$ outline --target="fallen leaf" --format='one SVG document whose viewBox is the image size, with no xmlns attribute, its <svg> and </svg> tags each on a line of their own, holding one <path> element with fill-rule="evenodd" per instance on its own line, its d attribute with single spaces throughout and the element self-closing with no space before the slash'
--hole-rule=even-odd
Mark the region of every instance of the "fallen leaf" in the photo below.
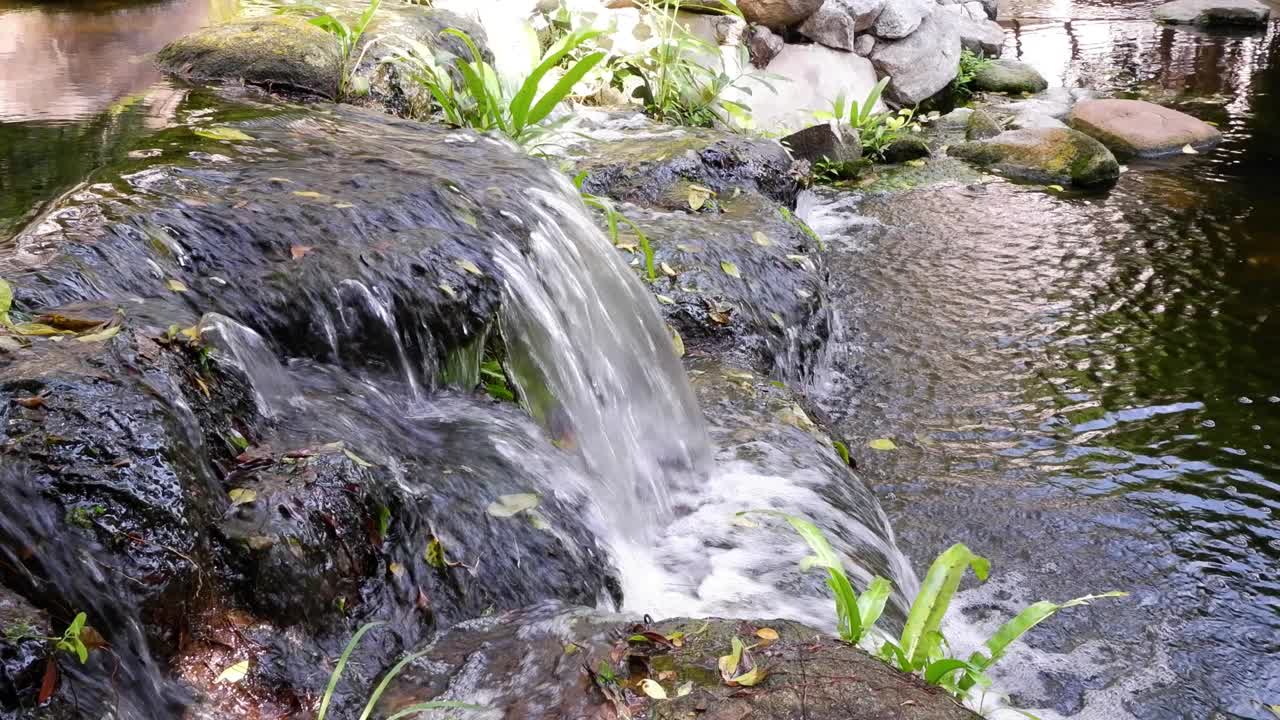
<svg viewBox="0 0 1280 720">
<path fill-rule="evenodd" d="M 664 700 L 668 699 L 666 691 L 659 683 L 651 679 L 647 678 L 640 682 L 641 690 L 650 698 L 658 700 Z"/>
<path fill-rule="evenodd" d="M 328 197 L 321 193 L 313 191 L 293 191 L 293 195 L 304 198 L 313 199 L 320 199 Z"/>
<path fill-rule="evenodd" d="M 700 252 L 702 248 L 695 246 L 681 243 L 676 245 L 677 249 L 683 252 L 692 254 Z"/>
<path fill-rule="evenodd" d="M 678 274 L 668 263 L 664 262 L 660 264 L 660 268 L 664 274 L 670 277 L 674 277 Z"/>
<path fill-rule="evenodd" d="M 760 231 L 755 231 L 752 236 L 752 241 L 756 244 L 765 247 L 771 245 L 771 241 L 766 234 Z"/>
<path fill-rule="evenodd" d="M 657 294 L 656 297 L 657 301 L 661 304 L 668 305 L 675 305 L 675 300 L 668 296 L 660 294 Z"/>
<path fill-rule="evenodd" d="M 733 637 L 731 643 L 731 653 L 727 655 L 719 657 L 718 662 L 718 667 L 724 680 L 728 681 L 736 675 L 737 669 L 742 657 L 744 646 L 740 639 Z"/>
<path fill-rule="evenodd" d="M 690 694 L 693 688 L 693 681 L 686 681 L 677 688 L 677 698 L 686 696 Z"/>
<path fill-rule="evenodd" d="M 228 495 L 232 503 L 232 507 L 248 504 L 254 502 L 257 496 L 255 491 L 251 489 L 240 488 L 236 488 L 229 491 Z"/>
<path fill-rule="evenodd" d="M 81 335 L 76 338 L 78 341 L 87 343 L 92 342 L 100 342 L 108 340 L 118 334 L 120 330 L 120 326 L 111 326 L 97 332 Z"/>
<path fill-rule="evenodd" d="M 715 193 L 711 189 L 696 185 L 690 185 L 687 198 L 689 206 L 693 211 L 698 211 L 704 207 L 706 203 Z"/>
<path fill-rule="evenodd" d="M 37 702 L 42 705 L 50 700 L 57 687 L 58 681 L 58 671 L 56 662 L 51 656 L 47 662 L 38 697 Z"/>
<path fill-rule="evenodd" d="M 869 445 L 872 449 L 880 451 L 892 451 L 897 449 L 896 445 L 892 440 L 885 438 L 870 440 Z"/>
<path fill-rule="evenodd" d="M 1047 186 L 1047 189 L 1052 190 L 1058 192 L 1062 192 L 1065 190 L 1063 186 L 1056 184 L 1051 184 Z"/>
<path fill-rule="evenodd" d="M 227 683 L 232 684 L 237 683 L 244 679 L 248 672 L 250 665 L 249 660 L 243 660 L 232 665 L 224 669 L 215 680 L 215 684 Z"/>
<path fill-rule="evenodd" d="M 451 299 L 455 299 L 458 297 L 456 292 L 450 285 L 443 283 L 439 283 L 438 287 L 441 291 Z"/>
<path fill-rule="evenodd" d="M 471 274 L 478 276 L 483 276 L 484 273 L 481 270 L 477 265 L 469 260 L 461 259 L 454 262 L 461 269 Z"/>
<path fill-rule="evenodd" d="M 49 325 L 41 323 L 19 323 L 10 327 L 11 330 L 25 336 L 35 336 L 44 337 L 61 335 L 66 332 Z"/>
<path fill-rule="evenodd" d="M 165 283 L 168 289 L 174 292 L 188 292 L 189 288 L 185 284 L 178 280 L 174 279 L 170 279 Z"/>
<path fill-rule="evenodd" d="M 373 467 L 373 463 L 368 462 L 347 448 L 343 448 L 343 454 L 354 463 L 358 466 L 363 467 Z"/>
<path fill-rule="evenodd" d="M 741 278 L 740 272 L 736 264 L 730 261 L 725 260 L 720 263 L 723 272 L 728 275 L 735 278 Z"/>
<path fill-rule="evenodd" d="M 13 298 L 13 289 L 7 281 L 0 279 L 0 317 L 6 316 L 11 307 Z"/>
<path fill-rule="evenodd" d="M 496 501 L 487 506 L 487 512 L 494 517 L 510 517 L 526 510 L 532 509 L 538 506 L 541 498 L 535 493 L 524 493 L 499 496 Z"/>
<path fill-rule="evenodd" d="M 761 628 L 756 631 L 755 635 L 763 640 L 771 642 L 779 640 L 779 633 L 774 629 L 766 627 L 765 628 Z"/>
<path fill-rule="evenodd" d="M 223 126 L 210 128 L 197 128 L 192 131 L 198 136 L 210 139 L 222 141 L 253 141 L 253 137 L 237 129 Z"/>
<path fill-rule="evenodd" d="M 922 167 L 926 165 L 926 160 L 917 158 L 905 162 L 905 165 L 913 167 Z"/>
<path fill-rule="evenodd" d="M 30 397 L 18 398 L 14 398 L 13 402 L 27 409 L 37 409 L 45 405 L 44 396 L 40 395 L 35 395 Z"/>
<path fill-rule="evenodd" d="M 1182 146 L 1181 153 L 1190 155 L 1199 154 L 1197 150 L 1189 144 Z"/>
<path fill-rule="evenodd" d="M 301 245 L 292 245 L 290 249 L 291 257 L 295 260 L 300 260 L 313 250 L 313 246 Z"/>
<path fill-rule="evenodd" d="M 686 351 L 685 345 L 681 336 L 678 331 L 668 325 L 667 328 L 671 337 L 674 350 L 678 358 L 684 358 Z"/>
<path fill-rule="evenodd" d="M 391 562 L 388 566 L 388 571 L 393 577 L 398 577 L 404 574 L 404 566 L 396 562 Z"/>
<path fill-rule="evenodd" d="M 727 681 L 730 684 L 734 684 L 748 687 L 756 685 L 765 678 L 765 672 L 760 666 L 756 666 L 749 671 L 741 675 L 735 677 Z"/>
</svg>

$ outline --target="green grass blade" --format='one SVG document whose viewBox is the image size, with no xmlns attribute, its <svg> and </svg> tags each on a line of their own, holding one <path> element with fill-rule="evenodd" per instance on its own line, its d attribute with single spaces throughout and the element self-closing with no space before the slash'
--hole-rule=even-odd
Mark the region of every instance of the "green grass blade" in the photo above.
<svg viewBox="0 0 1280 720">
<path fill-rule="evenodd" d="M 378 702 L 391 682 L 398 676 L 409 663 L 426 655 L 430 651 L 424 650 L 417 653 L 413 653 L 405 656 L 385 675 L 371 695 L 359 720 L 367 720 L 372 714 Z"/>
<path fill-rule="evenodd" d="M 376 627 L 383 625 L 383 622 L 371 622 L 359 628 L 344 650 L 331 676 L 315 720 L 324 720 L 329 705 L 338 683 L 352 654 L 366 633 Z"/>
<path fill-rule="evenodd" d="M 457 702 L 445 701 L 432 701 L 413 705 L 402 710 L 387 718 L 387 720 L 401 720 L 412 715 L 429 710 L 438 709 L 460 709 L 476 711 L 484 711 L 486 707 Z"/>
<path fill-rule="evenodd" d="M 956 659 L 943 659 L 932 663 L 926 667 L 924 674 L 924 678 L 926 682 L 932 685 L 939 685 L 943 679 L 956 671 L 969 668 L 969 664 L 964 661 Z"/>
<path fill-rule="evenodd" d="M 891 78 L 887 75 L 877 83 L 869 93 L 865 100 L 856 124 L 858 126 L 864 125 L 871 115 L 880 97 Z"/>
<path fill-rule="evenodd" d="M 914 668 L 924 664 L 927 657 L 919 652 L 922 642 L 928 633 L 939 631 L 945 613 L 966 569 L 971 566 L 980 580 L 985 580 L 989 570 L 989 561 L 973 553 L 965 545 L 957 543 L 939 555 L 930 568 L 921 589 L 912 606 L 902 633 L 900 645 Z"/>
<path fill-rule="evenodd" d="M 372 0 L 367 8 L 361 15 L 352 29 L 353 35 L 357 39 L 361 36 L 380 6 L 381 0 Z"/>
<path fill-rule="evenodd" d="M 542 97 L 529 114 L 527 124 L 534 125 L 540 122 L 567 96 L 571 93 L 573 87 L 589 72 L 607 56 L 605 52 L 595 52 L 583 58 L 576 64 L 549 90 Z"/>
<path fill-rule="evenodd" d="M 529 120 L 529 110 L 543 77 L 561 62 L 565 56 L 584 43 L 602 34 L 602 31 L 589 30 L 572 33 L 553 46 L 525 80 L 511 102 L 511 113 L 513 120 L 517 125 L 536 124 L 539 120 Z"/>
</svg>

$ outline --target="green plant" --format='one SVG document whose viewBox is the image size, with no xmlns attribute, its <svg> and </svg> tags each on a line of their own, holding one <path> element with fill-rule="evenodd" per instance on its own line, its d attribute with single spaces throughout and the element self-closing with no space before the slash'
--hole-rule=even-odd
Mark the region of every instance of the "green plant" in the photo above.
<svg viewBox="0 0 1280 720">
<path fill-rule="evenodd" d="M 642 7 L 657 25 L 659 40 L 648 50 L 635 54 L 616 58 L 613 63 L 616 67 L 615 82 L 624 89 L 634 85 L 632 96 L 640 100 L 649 114 L 661 121 L 679 125 L 707 127 L 720 123 L 749 127 L 751 123 L 750 108 L 742 103 L 728 99 L 727 94 L 732 90 L 751 95 L 750 81 L 769 87 L 768 77 L 750 71 L 746 47 L 740 48 L 739 71 L 731 75 L 721 55 L 719 47 L 693 34 L 680 22 L 681 0 L 643 0 Z M 742 18 L 742 12 L 729 0 L 719 0 L 717 8 L 701 2 L 699 9 Z M 698 58 L 714 57 L 720 60 L 719 68 L 704 65 Z"/>
<path fill-rule="evenodd" d="M 820 567 L 827 572 L 827 585 L 832 590 L 836 604 L 838 633 L 842 640 L 854 644 L 860 643 L 880 617 L 891 591 L 891 584 L 886 578 L 874 577 L 865 592 L 860 595 L 854 590 L 845 572 L 841 558 L 830 545 L 817 527 L 806 519 L 780 512 L 759 510 L 742 512 L 739 516 L 751 513 L 775 515 L 786 520 L 806 542 L 815 555 L 805 559 L 804 568 Z"/>
<path fill-rule="evenodd" d="M 1085 605 L 1097 599 L 1123 597 L 1128 593 L 1116 591 L 1084 596 L 1061 603 L 1046 601 L 1036 602 L 1002 625 L 984 644 L 985 650 L 976 651 L 966 660 L 948 656 L 949 646 L 941 629 L 942 622 L 964 574 L 970 567 L 979 579 L 984 581 L 989 573 L 991 563 L 962 544 L 955 544 L 939 555 L 932 564 L 913 603 L 898 641 L 886 640 L 880 650 L 880 658 L 905 672 L 922 674 L 926 682 L 940 686 L 956 695 L 962 695 L 975 686 L 987 687 L 992 683 L 985 672 L 1003 656 L 1009 645 L 1033 627 L 1064 608 Z M 862 638 L 878 618 L 890 591 L 889 581 L 875 577 L 861 597 L 850 587 L 841 562 L 816 526 L 801 518 L 776 511 L 752 511 L 776 515 L 786 519 L 815 553 L 815 557 L 806 559 L 806 567 L 818 566 L 829 570 L 828 584 L 835 595 L 839 635 L 848 642 L 851 637 Z M 855 626 L 846 618 L 863 610 L 864 606 L 871 611 L 854 617 L 861 620 L 860 632 L 850 632 Z"/>
<path fill-rule="evenodd" d="M 864 157 L 877 160 L 883 159 L 885 150 L 901 137 L 903 130 L 919 130 L 919 124 L 915 121 L 914 110 L 905 108 L 892 112 L 875 112 L 875 108 L 891 78 L 886 76 L 875 85 L 861 103 L 855 100 L 846 101 L 844 94 L 839 95 L 834 102 L 832 110 L 815 112 L 815 117 L 820 120 L 845 122 L 858 131 Z M 832 174 L 832 168 L 822 168 L 824 175 L 815 174 L 815 179 L 822 182 L 824 177 Z"/>
<path fill-rule="evenodd" d="M 61 638 L 55 639 L 55 649 L 76 656 L 82 665 L 88 662 L 89 650 L 83 638 L 88 615 L 80 611 L 75 617 L 72 622 L 66 629 Z"/>
<path fill-rule="evenodd" d="M 986 58 L 967 49 L 962 49 L 957 74 L 953 80 L 951 86 L 952 92 L 965 99 L 973 94 L 972 84 L 977 74 L 983 69 L 991 64 L 991 60 Z"/>
<path fill-rule="evenodd" d="M 406 46 L 392 51 L 393 59 L 403 67 L 411 79 L 426 88 L 434 100 L 434 110 L 442 115 L 445 121 L 456 126 L 503 133 L 518 144 L 527 145 L 551 128 L 546 121 L 554 109 L 571 94 L 575 85 L 606 56 L 604 52 L 593 52 L 578 60 L 546 91 L 540 92 L 543 80 L 574 50 L 601 33 L 592 29 L 571 33 L 554 45 L 513 93 L 508 92 L 494 68 L 486 62 L 472 39 L 460 30 L 451 28 L 443 32 L 459 39 L 467 46 L 471 59 L 455 58 L 451 66 L 437 62 L 430 48 L 409 38 L 402 38 Z"/>
<path fill-rule="evenodd" d="M 379 622 L 371 622 L 360 627 L 344 649 L 332 673 L 315 720 L 325 720 L 333 695 L 351 657 L 365 635 L 371 630 L 385 623 Z M 376 687 L 366 704 L 358 720 L 367 720 L 371 717 L 378 702 L 394 678 L 398 676 L 409 663 L 425 655 L 426 651 L 408 654 L 387 672 Z M 430 709 L 456 709 L 483 710 L 483 707 L 450 701 L 433 701 L 416 704 L 403 709 L 387 718 L 387 720 L 398 720 Z"/>
<path fill-rule="evenodd" d="M 308 19 L 309 23 L 333 35 L 338 41 L 342 59 L 342 70 L 339 81 L 339 100 L 347 95 L 352 76 L 372 43 L 366 44 L 359 56 L 352 63 L 352 56 L 359 44 L 364 32 L 380 6 L 381 0 L 370 0 L 369 4 L 353 24 L 349 25 L 339 17 L 324 11 L 321 7 L 314 5 L 293 6 L 281 8 L 279 13 L 294 12 L 319 13 Z"/>
<path fill-rule="evenodd" d="M 588 173 L 583 172 L 574 177 L 573 182 L 578 189 L 584 204 L 599 210 L 604 214 L 610 239 L 615 246 L 620 242 L 620 224 L 626 224 L 635 235 L 644 258 L 645 276 L 650 282 L 656 282 L 657 276 L 654 251 L 647 235 L 632 221 L 620 212 L 609 199 L 583 191 L 582 187 Z"/>
</svg>

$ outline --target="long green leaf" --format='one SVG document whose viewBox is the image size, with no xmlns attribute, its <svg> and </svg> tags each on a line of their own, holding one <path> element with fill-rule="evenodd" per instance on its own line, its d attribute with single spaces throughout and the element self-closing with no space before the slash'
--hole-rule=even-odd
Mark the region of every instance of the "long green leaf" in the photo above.
<svg viewBox="0 0 1280 720">
<path fill-rule="evenodd" d="M 880 617 L 892 590 L 892 583 L 883 577 L 875 576 L 866 589 L 857 600 L 857 605 L 864 632 L 871 629 Z"/>
<path fill-rule="evenodd" d="M 530 107 L 543 77 L 561 62 L 565 56 L 584 43 L 602 34 L 602 31 L 589 30 L 571 33 L 551 48 L 522 84 L 520 88 L 512 100 L 510 110 L 514 123 L 518 126 L 529 124 L 536 124 L 539 120 L 528 120 Z"/>
<path fill-rule="evenodd" d="M 969 663 L 958 659 L 949 658 L 936 661 L 927 666 L 924 674 L 924 678 L 927 683 L 934 685 L 939 685 L 944 678 L 958 670 L 969 669 Z"/>
<path fill-rule="evenodd" d="M 352 30 L 353 37 L 357 39 L 361 36 L 380 6 L 381 0 L 371 0 L 369 5 L 359 18 Z"/>
<path fill-rule="evenodd" d="M 860 127 L 868 121 L 882 93 L 887 85 L 891 80 L 890 76 L 884 76 L 873 88 L 869 93 L 863 104 L 855 126 Z"/>
<path fill-rule="evenodd" d="M 367 720 L 372 714 L 378 702 L 391 682 L 398 676 L 409 663 L 426 655 L 430 650 L 425 650 L 407 655 L 403 658 L 385 675 L 371 695 L 359 720 Z"/>
<path fill-rule="evenodd" d="M 335 689 L 345 669 L 350 657 L 366 633 L 376 627 L 383 625 L 383 622 L 371 622 L 359 628 L 344 650 L 331 676 L 315 720 L 324 720 Z"/>
<path fill-rule="evenodd" d="M 919 652 L 921 642 L 929 632 L 939 632 L 945 613 L 966 569 L 971 566 L 980 580 L 985 580 L 989 571 L 989 561 L 972 553 L 965 545 L 957 543 L 939 555 L 930 568 L 910 611 L 901 636 L 900 646 L 914 667 L 922 667 L 927 657 Z"/>
<path fill-rule="evenodd" d="M 559 81 L 541 97 L 528 116 L 528 125 L 535 125 L 540 122 L 567 96 L 572 92 L 572 88 L 589 72 L 607 56 L 605 52 L 595 52 L 583 58 L 561 77 Z"/>
</svg>

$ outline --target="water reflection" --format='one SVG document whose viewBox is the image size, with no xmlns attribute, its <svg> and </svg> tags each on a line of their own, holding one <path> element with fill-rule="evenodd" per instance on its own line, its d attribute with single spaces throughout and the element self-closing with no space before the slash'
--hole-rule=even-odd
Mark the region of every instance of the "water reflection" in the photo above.
<svg viewBox="0 0 1280 720">
<path fill-rule="evenodd" d="M 0 122 L 37 121 L 47 122 L 72 121 L 98 114 L 122 99 L 143 91 L 160 78 L 149 56 L 173 38 L 197 28 L 211 19 L 229 17 L 235 10 L 236 0 L 171 0 L 167 2 L 43 4 L 0 2 Z"/>
</svg>

